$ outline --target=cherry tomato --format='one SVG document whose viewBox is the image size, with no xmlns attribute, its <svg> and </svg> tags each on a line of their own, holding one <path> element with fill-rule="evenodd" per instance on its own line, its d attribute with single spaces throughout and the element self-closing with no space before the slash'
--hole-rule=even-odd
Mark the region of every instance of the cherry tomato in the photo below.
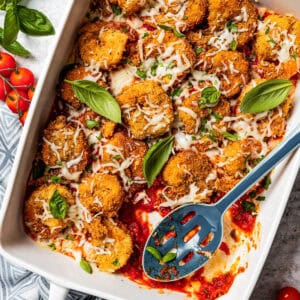
<svg viewBox="0 0 300 300">
<path fill-rule="evenodd" d="M 16 87 L 20 90 L 27 91 L 30 87 L 34 85 L 34 81 L 35 82 L 33 73 L 28 69 L 26 68 L 17 68 L 10 76 L 10 81 L 12 85 Z"/>
<path fill-rule="evenodd" d="M 10 110 L 15 113 L 19 113 L 21 115 L 28 110 L 29 106 L 30 106 L 30 102 L 27 98 L 27 94 L 23 91 L 21 90 L 15 91 L 17 90 L 13 90 L 7 95 L 6 99 L 6 103 Z"/>
<path fill-rule="evenodd" d="M 0 73 L 2 76 L 9 77 L 16 67 L 16 62 L 14 58 L 14 57 L 9 54 L 4 52 L 0 52 Z"/>
<path fill-rule="evenodd" d="M 28 91 L 28 99 L 31 101 L 34 95 L 35 90 L 36 86 L 35 84 L 34 86 L 30 87 Z"/>
<path fill-rule="evenodd" d="M 6 101 L 5 100 L 5 98 L 7 94 L 11 91 L 11 88 L 7 82 L 2 78 L 0 78 L 0 100 Z"/>
<path fill-rule="evenodd" d="M 277 300 L 300 300 L 300 294 L 295 288 L 291 287 L 285 287 L 281 289 L 280 289 L 277 295 Z"/>
<path fill-rule="evenodd" d="M 27 117 L 28 111 L 25 111 L 19 118 L 20 121 L 23 126 L 24 126 L 25 122 Z"/>
</svg>

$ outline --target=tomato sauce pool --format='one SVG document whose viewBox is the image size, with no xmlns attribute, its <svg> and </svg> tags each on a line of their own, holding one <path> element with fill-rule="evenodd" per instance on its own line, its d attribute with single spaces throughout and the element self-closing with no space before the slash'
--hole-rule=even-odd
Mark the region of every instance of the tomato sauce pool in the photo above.
<svg viewBox="0 0 300 300">
<path fill-rule="evenodd" d="M 234 272 L 221 273 L 208 282 L 203 275 L 204 268 L 199 269 L 190 277 L 168 283 L 155 281 L 148 278 L 144 273 L 142 267 L 142 257 L 144 247 L 150 233 L 149 224 L 142 216 L 146 213 L 157 211 L 163 216 L 167 214 L 170 210 L 159 210 L 160 197 L 159 196 L 163 187 L 157 181 L 154 186 L 146 191 L 149 198 L 147 202 L 140 201 L 138 204 L 128 203 L 124 204 L 120 212 L 120 220 L 126 224 L 133 239 L 134 243 L 134 251 L 127 265 L 122 268 L 120 272 L 131 280 L 141 285 L 151 288 L 160 289 L 166 289 L 183 293 L 199 300 L 210 299 L 215 299 L 228 292 L 234 280 L 235 276 L 243 270 L 233 273 Z M 239 202 L 231 208 L 232 221 L 243 230 L 250 233 L 253 229 L 255 224 L 255 216 L 242 212 L 240 203 Z M 230 254 L 229 246 L 223 241 L 220 248 L 226 255 Z"/>
</svg>

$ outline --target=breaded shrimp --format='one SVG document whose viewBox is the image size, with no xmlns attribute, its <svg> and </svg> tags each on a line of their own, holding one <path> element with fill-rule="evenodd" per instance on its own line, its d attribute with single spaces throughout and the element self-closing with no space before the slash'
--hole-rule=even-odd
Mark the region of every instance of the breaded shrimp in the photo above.
<svg viewBox="0 0 300 300">
<path fill-rule="evenodd" d="M 94 72 L 83 66 L 75 66 L 74 68 L 67 72 L 66 76 L 63 78 L 71 81 L 78 80 L 89 80 L 96 81 L 100 86 L 105 87 L 106 87 L 105 79 L 103 74 L 99 71 L 100 72 Z M 82 104 L 75 95 L 72 87 L 70 83 L 68 83 L 63 80 L 60 87 L 60 95 L 62 99 L 75 108 L 78 109 L 80 108 Z"/>
<path fill-rule="evenodd" d="M 116 167 L 123 164 L 126 160 L 128 163 L 128 167 L 124 170 L 126 175 L 126 176 L 130 178 L 132 182 L 145 180 L 143 173 L 143 159 L 147 152 L 148 148 L 146 143 L 142 141 L 138 141 L 131 138 L 124 132 L 116 132 L 113 136 L 103 147 L 103 152 L 102 163 L 108 165 L 112 172 L 119 170 L 110 163 L 116 164 Z"/>
<path fill-rule="evenodd" d="M 98 22 L 86 24 L 81 30 L 81 34 L 79 40 L 79 49 L 80 55 L 84 63 L 88 65 L 94 64 L 98 66 L 101 70 L 110 70 L 116 68 L 120 63 L 123 57 L 129 37 L 127 30 L 128 30 L 127 25 L 124 24 L 124 30 L 121 26 L 114 26 L 108 23 L 97 21 Z"/>
<path fill-rule="evenodd" d="M 127 15 L 130 15 L 135 13 L 142 9 L 145 5 L 147 1 L 148 0 L 110 0 L 111 3 L 117 5 L 121 8 L 123 13 Z"/>
<path fill-rule="evenodd" d="M 78 187 L 78 196 L 81 202 L 92 214 L 96 214 L 101 213 L 101 215 L 109 217 L 116 216 L 123 202 L 124 197 L 124 193 L 118 177 L 113 175 L 96 173 L 88 177 L 82 179 Z"/>
<path fill-rule="evenodd" d="M 92 128 L 96 130 L 100 130 L 101 134 L 101 137 L 108 138 L 112 137 L 113 134 L 116 126 L 116 123 L 105 118 L 90 109 L 91 108 L 84 107 L 80 112 L 72 110 L 69 110 L 68 113 L 69 113 L 68 120 L 76 125 L 79 124 L 85 129 L 90 128 L 88 129 L 92 129 L 89 126 L 91 121 L 95 123 L 93 125 L 92 123 Z"/>
<path fill-rule="evenodd" d="M 128 126 L 133 137 L 140 140 L 150 137 L 158 137 L 169 131 L 171 125 L 173 121 L 173 109 L 171 100 L 159 84 L 153 81 L 145 81 L 136 83 L 131 86 L 125 87 L 117 99 L 121 107 L 124 121 Z"/>
<path fill-rule="evenodd" d="M 192 188 L 196 189 L 194 191 L 195 195 L 200 194 L 207 188 L 211 188 L 213 185 L 213 180 L 207 182 L 208 175 L 212 172 L 214 167 L 208 156 L 204 153 L 196 152 L 192 150 L 185 150 L 178 153 L 174 156 L 170 158 L 162 172 L 162 177 L 163 181 L 167 187 L 165 193 L 169 198 L 173 199 L 177 199 L 185 195 L 190 194 Z M 195 199 L 190 199 L 196 201 L 196 196 Z"/>
<path fill-rule="evenodd" d="M 49 185 L 43 185 L 34 190 L 29 197 L 25 202 L 24 209 L 24 222 L 28 231 L 33 238 L 48 239 L 54 238 L 66 228 L 72 224 L 72 222 L 68 217 L 68 208 L 76 203 L 75 202 L 73 195 L 69 192 L 67 188 L 61 185 L 57 184 L 51 184 Z M 64 199 L 67 206 L 67 216 L 63 219 L 56 219 L 51 213 L 49 205 L 50 200 L 56 191 L 58 192 L 60 196 Z"/>
<path fill-rule="evenodd" d="M 200 108 L 199 102 L 201 98 L 201 92 L 193 94 L 189 97 L 183 100 L 182 105 L 178 107 L 178 111 L 179 119 L 184 125 L 186 133 L 191 134 L 195 134 L 198 132 L 201 121 L 204 117 L 208 117 L 210 114 L 209 109 L 213 112 L 222 116 L 230 114 L 230 106 L 229 102 L 221 98 L 219 102 L 216 106 L 208 108 Z"/>
<path fill-rule="evenodd" d="M 187 75 L 191 70 L 195 62 L 196 57 L 193 49 L 186 38 L 177 37 L 172 31 L 164 30 L 156 30 L 152 32 L 147 37 L 140 41 L 143 50 L 139 52 L 139 59 L 135 59 L 136 61 L 143 62 L 139 67 L 139 69 L 146 72 L 146 78 L 157 81 L 161 83 L 162 87 L 166 90 L 175 85 Z"/>
<path fill-rule="evenodd" d="M 53 121 L 52 121 L 44 131 L 42 150 L 42 157 L 45 164 L 51 168 L 57 169 L 61 169 L 62 176 L 71 180 L 78 180 L 78 177 L 87 165 L 88 161 L 89 150 L 86 138 L 84 133 L 79 126 L 75 127 L 71 123 L 67 123 L 65 116 L 59 116 Z"/>
<path fill-rule="evenodd" d="M 105 238 L 101 237 L 99 240 L 98 233 L 93 231 L 99 229 L 98 225 L 99 225 L 97 220 L 97 226 L 94 228 L 90 226 L 88 229 L 92 237 L 92 244 L 85 243 L 84 248 L 85 253 L 85 257 L 88 262 L 94 262 L 101 271 L 109 272 L 113 272 L 119 269 L 125 265 L 130 257 L 133 251 L 133 244 L 131 236 L 126 232 L 125 226 L 120 223 L 115 223 L 109 219 L 103 219 L 103 225 L 106 227 Z"/>
<path fill-rule="evenodd" d="M 295 18 L 287 16 L 271 15 L 266 17 L 260 27 L 254 46 L 254 51 L 257 56 L 258 64 L 254 66 L 254 70 L 263 78 L 267 79 L 278 78 L 289 79 L 298 72 L 300 65 L 300 21 L 297 21 Z"/>
<path fill-rule="evenodd" d="M 161 24 L 175 28 L 179 31 L 184 32 L 195 27 L 195 26 L 199 24 L 203 21 L 207 11 L 207 0 L 184 0 L 182 1 L 178 0 L 172 1 L 174 0 L 164 0 L 165 5 L 160 8 L 160 13 L 154 17 L 157 24 Z M 146 21 L 150 22 L 153 20 L 148 20 Z M 157 4 L 159 7 L 160 3 Z"/>
<path fill-rule="evenodd" d="M 236 178 L 241 177 L 245 175 L 244 173 L 246 169 L 246 165 L 247 159 L 254 159 L 258 158 L 261 151 L 262 147 L 260 142 L 253 138 L 248 138 L 238 141 L 232 142 L 230 141 L 224 149 L 220 160 L 224 165 L 224 169 L 227 175 L 232 176 Z"/>
<path fill-rule="evenodd" d="M 211 0 L 209 2 L 209 15 L 208 17 L 209 27 L 203 30 L 191 31 L 188 33 L 188 37 L 192 44 L 203 49 L 203 50 L 214 49 L 215 51 L 228 50 L 233 48 L 233 43 L 236 43 L 236 48 L 240 48 L 246 45 L 254 36 L 257 25 L 258 14 L 254 5 L 248 0 L 221 1 L 219 0 L 215 1 Z"/>
<path fill-rule="evenodd" d="M 219 78 L 221 82 L 221 86 L 220 88 L 221 92 L 226 98 L 230 98 L 241 92 L 242 88 L 248 83 L 250 78 L 249 69 L 249 62 L 245 59 L 241 53 L 234 51 L 220 51 L 215 54 L 210 52 L 204 53 L 201 56 L 201 64 L 199 65 L 199 69 L 215 75 Z"/>
</svg>

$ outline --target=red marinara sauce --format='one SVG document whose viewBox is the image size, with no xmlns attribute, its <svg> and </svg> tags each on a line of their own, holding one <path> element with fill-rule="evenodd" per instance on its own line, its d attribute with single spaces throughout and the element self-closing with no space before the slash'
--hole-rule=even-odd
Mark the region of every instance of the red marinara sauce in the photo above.
<svg viewBox="0 0 300 300">
<path fill-rule="evenodd" d="M 167 214 L 170 210 L 170 209 L 159 210 L 160 199 L 160 195 L 163 188 L 157 180 L 153 187 L 146 191 L 149 198 L 147 202 L 142 201 L 136 204 L 129 203 L 125 203 L 122 208 L 119 215 L 120 220 L 126 224 L 133 239 L 134 245 L 133 253 L 128 263 L 119 271 L 131 280 L 147 287 L 159 289 L 166 289 L 178 292 L 184 293 L 189 296 L 196 296 L 198 300 L 214 299 L 228 292 L 233 282 L 236 275 L 229 272 L 216 277 L 209 283 L 202 274 L 204 269 L 202 268 L 195 272 L 192 277 L 186 278 L 170 283 L 159 282 L 149 279 L 144 273 L 142 267 L 142 260 L 143 250 L 147 239 L 150 233 L 148 222 L 142 216 L 150 212 L 157 211 L 163 216 Z M 224 242 L 221 247 L 224 252 L 229 256 L 229 248 Z M 190 288 L 194 283 L 198 287 L 191 293 Z"/>
</svg>

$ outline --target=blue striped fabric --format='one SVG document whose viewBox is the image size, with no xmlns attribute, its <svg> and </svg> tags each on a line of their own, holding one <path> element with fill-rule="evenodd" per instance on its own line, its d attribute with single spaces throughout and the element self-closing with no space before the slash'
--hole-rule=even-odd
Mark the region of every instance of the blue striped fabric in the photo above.
<svg viewBox="0 0 300 300">
<path fill-rule="evenodd" d="M 9 263 L 2 257 L 0 255 L 0 300 L 44 300 L 48 299 L 49 287 L 49 282 L 44 278 Z M 7 179 L 10 172 L 21 132 L 21 126 L 15 114 L 12 114 L 2 101 L 0 104 L 0 208 L 2 203 L 7 183 Z M 73 291 L 68 294 L 67 300 L 93 300 L 97 298 Z"/>
</svg>

